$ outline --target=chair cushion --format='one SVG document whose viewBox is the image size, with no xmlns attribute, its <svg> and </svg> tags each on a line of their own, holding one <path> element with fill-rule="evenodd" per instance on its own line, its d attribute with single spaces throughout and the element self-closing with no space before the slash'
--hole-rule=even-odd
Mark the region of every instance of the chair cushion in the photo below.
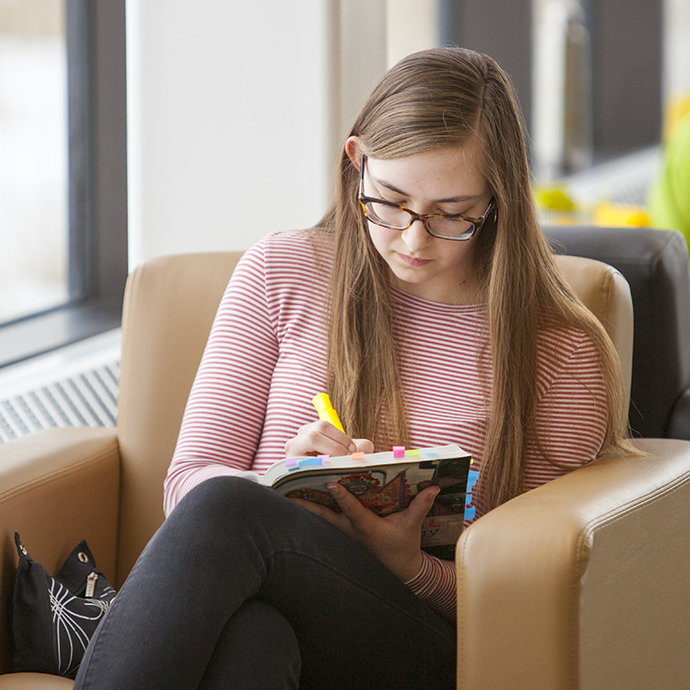
<svg viewBox="0 0 690 690">
<path fill-rule="evenodd" d="M 0 690 L 69 690 L 73 687 L 74 681 L 63 677 L 45 674 L 25 673 L 17 673 L 15 674 L 7 674 L 0 676 Z"/>
</svg>

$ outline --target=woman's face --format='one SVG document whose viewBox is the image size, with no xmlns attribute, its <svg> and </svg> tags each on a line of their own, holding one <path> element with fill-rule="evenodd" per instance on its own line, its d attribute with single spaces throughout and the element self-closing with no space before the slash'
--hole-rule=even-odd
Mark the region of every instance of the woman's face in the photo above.
<svg viewBox="0 0 690 690">
<path fill-rule="evenodd" d="M 470 143 L 464 146 L 440 149 L 391 160 L 367 158 L 364 180 L 364 194 L 404 206 L 420 214 L 438 213 L 461 214 L 472 217 L 480 217 L 486 212 L 491 196 L 483 172 L 481 156 L 476 144 Z M 472 304 L 478 300 L 478 284 L 475 268 L 474 249 L 478 233 L 469 240 L 461 241 L 436 238 L 429 234 L 420 220 L 403 231 L 385 228 L 369 222 L 369 232 L 374 245 L 391 270 L 392 283 L 405 292 L 436 302 L 455 304 Z M 347 143 L 346 151 L 358 169 L 362 166 L 357 137 L 352 137 Z"/>
</svg>

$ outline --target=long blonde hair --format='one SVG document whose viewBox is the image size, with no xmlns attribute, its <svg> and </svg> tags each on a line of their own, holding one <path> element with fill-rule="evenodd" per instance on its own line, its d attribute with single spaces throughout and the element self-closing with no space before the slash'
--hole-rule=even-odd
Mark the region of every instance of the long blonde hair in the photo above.
<svg viewBox="0 0 690 690">
<path fill-rule="evenodd" d="M 489 510 L 524 491 L 524 456 L 528 438 L 536 438 L 535 421 L 537 369 L 537 334 L 546 323 L 574 326 L 590 335 L 600 354 L 608 395 L 608 418 L 603 453 L 613 453 L 627 446 L 626 411 L 617 355 L 600 322 L 583 306 L 557 271 L 550 249 L 538 225 L 532 194 L 520 112 L 509 79 L 494 60 L 487 56 L 459 48 L 439 48 L 410 55 L 392 68 L 376 86 L 349 133 L 358 137 L 362 153 L 376 159 L 392 159 L 478 140 L 484 159 L 484 172 L 498 212 L 477 235 L 475 251 L 482 294 L 488 305 L 491 380 L 490 401 L 480 485 L 482 504 Z M 342 148 L 334 202 L 319 226 L 334 236 L 335 260 L 330 286 L 331 308 L 328 366 L 330 396 L 349 433 L 374 440 L 379 449 L 409 442 L 409 429 L 392 330 L 389 269 L 372 244 L 357 198 L 358 172 Z"/>
</svg>

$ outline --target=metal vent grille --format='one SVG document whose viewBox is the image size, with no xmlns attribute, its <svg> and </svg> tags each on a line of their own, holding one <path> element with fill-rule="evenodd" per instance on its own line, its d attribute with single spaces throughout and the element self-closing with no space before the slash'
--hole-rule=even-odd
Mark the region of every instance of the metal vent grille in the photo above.
<svg viewBox="0 0 690 690">
<path fill-rule="evenodd" d="M 121 332 L 118 328 L 45 354 L 0 369 L 0 445 L 34 432 L 51 427 L 83 426 L 114 427 L 116 423 L 121 350 Z"/>
<path fill-rule="evenodd" d="M 51 427 L 80 426 L 95 426 L 114 427 L 116 422 L 119 369 L 119 362 L 115 361 L 90 370 L 0 401 L 0 443 L 10 441 L 32 432 Z"/>
</svg>

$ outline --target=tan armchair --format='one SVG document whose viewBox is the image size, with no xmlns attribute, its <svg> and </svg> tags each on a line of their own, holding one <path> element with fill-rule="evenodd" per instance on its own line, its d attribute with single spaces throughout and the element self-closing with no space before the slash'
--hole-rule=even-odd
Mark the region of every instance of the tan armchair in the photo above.
<svg viewBox="0 0 690 690">
<path fill-rule="evenodd" d="M 457 555 L 459 639 L 458 688 L 553 690 L 581 688 L 681 688 L 690 676 L 690 655 L 684 653 L 690 630 L 690 589 L 685 584 L 690 551 L 686 536 L 690 529 L 690 443 L 668 440 L 643 442 L 652 455 L 643 459 L 624 458 L 583 468 L 506 504 L 477 521 L 461 538 Z M 0 690 L 71 688 L 71 680 L 33 674 L 9 674 L 10 656 L 5 603 L 17 564 L 12 535 L 17 529 L 33 556 L 53 572 L 79 540 L 86 538 L 100 567 L 119 588 L 146 543 L 162 521 L 162 483 L 173 451 L 185 403 L 219 301 L 239 254 L 220 253 L 178 256 L 154 260 L 130 276 L 125 303 L 118 430 L 80 428 L 47 430 L 0 447 Z M 629 378 L 632 319 L 628 285 L 614 269 L 590 260 L 562 257 L 563 272 L 611 333 Z"/>
</svg>

